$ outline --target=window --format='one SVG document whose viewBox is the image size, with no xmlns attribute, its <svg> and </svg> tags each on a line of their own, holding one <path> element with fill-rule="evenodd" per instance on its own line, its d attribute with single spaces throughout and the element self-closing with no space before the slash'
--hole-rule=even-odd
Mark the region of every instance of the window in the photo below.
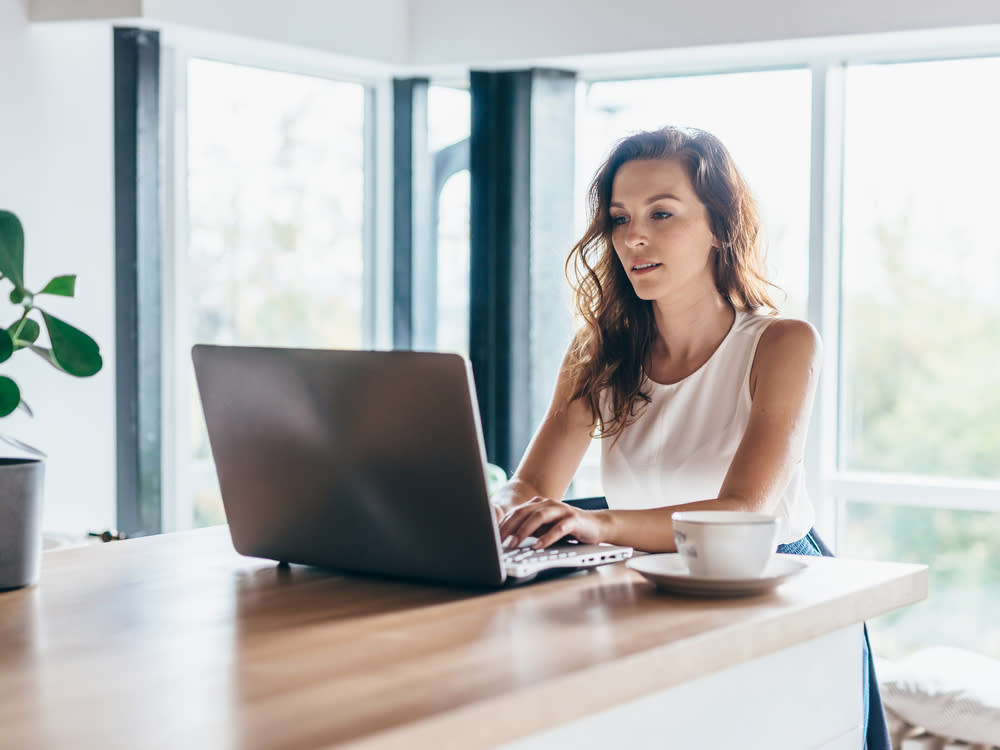
<svg viewBox="0 0 1000 750">
<path fill-rule="evenodd" d="M 187 204 L 189 229 L 183 304 L 191 343 L 208 343 L 359 348 L 362 344 L 363 287 L 364 147 L 365 88 L 357 84 L 192 58 L 187 64 Z M 191 443 L 190 518 L 178 518 L 178 527 L 205 525 L 225 520 L 193 377 L 187 383 Z"/>
<path fill-rule="evenodd" d="M 868 559 L 918 562 L 930 565 L 930 593 L 926 600 L 869 622 L 874 650 L 880 656 L 894 658 L 930 645 L 956 645 L 1000 658 L 1000 554 L 996 542 L 1000 527 L 1000 514 L 996 511 L 977 511 L 952 508 L 886 504 L 875 495 L 861 500 L 847 499 L 843 504 L 841 556 Z M 917 488 L 913 497 L 920 497 Z"/>
<path fill-rule="evenodd" d="M 1000 332 L 1000 246 L 995 227 L 995 171 L 1000 165 L 1000 111 L 990 97 L 968 96 L 969 92 L 988 90 L 1000 77 L 1000 58 L 849 68 L 847 78 L 843 255 L 843 469 L 1000 480 L 1000 392 L 994 377 L 1000 369 L 1000 349 L 990 344 Z"/>
<path fill-rule="evenodd" d="M 873 623 L 873 639 L 891 651 L 903 652 L 928 643 L 966 646 L 1000 657 L 1000 556 L 995 541 L 1000 512 L 1000 389 L 996 384 L 1000 353 L 995 344 L 1000 328 L 1000 246 L 995 229 L 995 191 L 992 181 L 1000 166 L 1000 110 L 988 95 L 1000 78 L 1000 58 L 989 58 L 848 67 L 846 75 L 843 220 L 842 327 L 839 451 L 842 555 L 930 563 L 930 599 Z"/>
<path fill-rule="evenodd" d="M 469 278 L 470 274 L 469 221 L 470 182 L 467 168 L 448 178 L 439 194 L 439 205 L 436 219 L 438 228 L 437 325 L 437 350 L 457 353 L 469 357 Z"/>
<path fill-rule="evenodd" d="M 437 282 L 436 349 L 469 356 L 469 319 L 470 253 L 469 215 L 470 185 L 468 166 L 468 141 L 470 134 L 470 96 L 468 90 L 433 84 L 428 91 L 428 147 L 432 155 L 436 196 L 436 215 L 430 219 L 436 228 L 437 252 Z"/>
</svg>

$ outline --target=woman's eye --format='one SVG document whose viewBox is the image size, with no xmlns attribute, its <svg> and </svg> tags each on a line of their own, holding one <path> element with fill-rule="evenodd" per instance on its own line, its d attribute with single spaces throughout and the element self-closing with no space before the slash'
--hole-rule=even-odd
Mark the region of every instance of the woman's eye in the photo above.
<svg viewBox="0 0 1000 750">
<path fill-rule="evenodd" d="M 611 222 L 612 226 L 619 226 L 623 225 L 627 223 L 627 217 L 623 216 L 611 216 Z"/>
<path fill-rule="evenodd" d="M 669 218 L 673 215 L 671 213 L 663 211 L 659 211 L 653 213 L 653 218 L 660 220 Z"/>
</svg>

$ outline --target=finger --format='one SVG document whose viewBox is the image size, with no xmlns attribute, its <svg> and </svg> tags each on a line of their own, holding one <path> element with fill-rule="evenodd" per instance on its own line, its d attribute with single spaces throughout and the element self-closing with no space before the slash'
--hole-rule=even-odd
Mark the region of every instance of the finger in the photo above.
<svg viewBox="0 0 1000 750">
<path fill-rule="evenodd" d="M 562 540 L 571 535 L 577 525 L 577 519 L 572 516 L 562 518 L 559 522 L 552 524 L 548 531 L 538 537 L 538 541 L 532 546 L 535 549 L 543 549 Z"/>
<path fill-rule="evenodd" d="M 526 537 L 532 535 L 542 525 L 551 520 L 550 513 L 545 506 L 535 506 L 531 508 L 525 508 L 524 511 L 517 516 L 509 519 L 508 526 L 509 533 L 516 538 L 518 543 Z"/>
<path fill-rule="evenodd" d="M 518 506 L 508 513 L 500 522 L 500 535 L 502 539 L 517 529 L 524 519 L 526 515 L 534 511 L 538 504 L 546 501 L 546 498 L 535 496 L 525 503 Z"/>
<path fill-rule="evenodd" d="M 566 513 L 564 503 L 553 503 L 539 506 L 532 510 L 529 510 L 522 519 L 512 519 L 521 521 L 516 527 L 512 524 L 509 530 L 510 539 L 507 546 L 518 546 L 527 536 L 540 536 L 540 530 L 560 520 Z"/>
<path fill-rule="evenodd" d="M 502 541 L 502 545 L 507 548 L 517 547 L 527 534 L 519 534 L 519 530 L 523 528 L 527 518 L 533 511 L 522 508 L 508 515 L 504 520 L 500 527 L 500 537 Z"/>
<path fill-rule="evenodd" d="M 519 526 L 524 513 L 521 507 L 506 514 L 500 522 L 499 529 L 500 535 L 502 539 L 508 536 Z"/>
<path fill-rule="evenodd" d="M 501 521 L 498 529 L 502 548 L 512 548 L 515 543 L 515 538 L 512 533 L 517 529 L 521 522 L 520 518 L 523 514 L 516 510 L 507 514 Z"/>
</svg>

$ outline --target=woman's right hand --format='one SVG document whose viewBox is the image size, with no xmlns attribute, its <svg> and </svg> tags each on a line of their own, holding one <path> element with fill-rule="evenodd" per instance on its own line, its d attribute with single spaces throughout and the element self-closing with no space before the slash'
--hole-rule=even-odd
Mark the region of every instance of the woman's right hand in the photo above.
<svg viewBox="0 0 1000 750">
<path fill-rule="evenodd" d="M 536 537 L 538 541 L 532 546 L 537 549 L 545 548 L 565 538 L 572 538 L 582 543 L 595 544 L 603 541 L 608 531 L 609 514 L 598 511 L 586 511 L 557 500 L 537 496 L 515 509 L 505 517 L 500 526 L 500 536 L 508 548 L 518 547 L 525 538 Z"/>
</svg>

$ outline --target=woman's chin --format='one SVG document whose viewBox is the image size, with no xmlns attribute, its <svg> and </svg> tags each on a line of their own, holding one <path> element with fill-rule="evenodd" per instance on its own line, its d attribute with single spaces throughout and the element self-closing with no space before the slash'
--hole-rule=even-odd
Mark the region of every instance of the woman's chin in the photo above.
<svg viewBox="0 0 1000 750">
<path fill-rule="evenodd" d="M 644 301 L 653 301 L 660 298 L 662 295 L 650 285 L 638 284 L 633 284 L 633 288 L 634 292 L 638 298 Z"/>
</svg>

